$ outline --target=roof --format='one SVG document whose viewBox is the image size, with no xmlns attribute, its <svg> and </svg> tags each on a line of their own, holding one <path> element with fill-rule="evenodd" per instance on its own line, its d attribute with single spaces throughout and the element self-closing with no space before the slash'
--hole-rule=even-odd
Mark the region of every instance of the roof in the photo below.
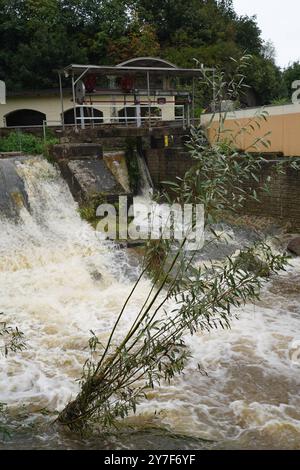
<svg viewBox="0 0 300 470">
<path fill-rule="evenodd" d="M 141 57 L 143 58 L 135 58 L 115 66 L 99 66 L 91 64 L 71 64 L 58 72 L 68 77 L 71 73 L 78 76 L 82 74 L 91 73 L 99 75 L 124 75 L 124 73 L 129 74 L 139 72 L 161 74 L 180 76 L 198 76 L 203 70 L 203 68 L 180 68 L 169 62 L 162 60 L 163 59 Z M 148 65 L 132 65 L 134 64 L 148 63 Z"/>
<path fill-rule="evenodd" d="M 149 67 L 151 63 L 152 63 L 151 67 L 155 66 L 152 64 L 156 64 L 159 68 L 159 66 L 162 68 L 167 68 L 171 67 L 174 68 L 178 68 L 177 66 L 167 60 L 155 57 L 138 57 L 136 58 L 130 59 L 119 64 L 118 63 L 118 67 L 131 66 L 136 66 L 140 67 L 147 66 L 147 62 Z"/>
</svg>

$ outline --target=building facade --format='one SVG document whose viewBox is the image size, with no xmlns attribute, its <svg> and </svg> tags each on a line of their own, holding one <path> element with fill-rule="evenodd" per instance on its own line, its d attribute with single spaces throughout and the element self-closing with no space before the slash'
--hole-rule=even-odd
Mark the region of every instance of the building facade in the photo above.
<svg viewBox="0 0 300 470">
<path fill-rule="evenodd" d="M 60 89 L 27 91 L 22 93 L 8 93 L 7 102 L 0 107 L 0 127 L 8 127 L 12 128 L 42 126 L 78 125 L 82 127 L 89 125 L 110 124 L 141 125 L 149 123 L 153 124 L 160 121 L 178 121 L 184 124 L 189 121 L 191 112 L 192 98 L 190 93 L 180 90 L 180 78 L 194 78 L 201 71 L 197 69 L 181 69 L 167 61 L 157 58 L 141 57 L 126 61 L 113 67 L 84 65 L 71 65 L 62 70 L 58 71 L 59 77 Z M 70 83 L 69 88 L 63 88 L 61 84 L 69 79 Z"/>
</svg>

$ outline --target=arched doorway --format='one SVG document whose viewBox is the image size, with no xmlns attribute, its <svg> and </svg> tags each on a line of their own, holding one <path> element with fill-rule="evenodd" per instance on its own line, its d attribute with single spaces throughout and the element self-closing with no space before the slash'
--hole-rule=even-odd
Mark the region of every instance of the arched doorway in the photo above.
<svg viewBox="0 0 300 470">
<path fill-rule="evenodd" d="M 125 107 L 118 111 L 119 123 L 126 123 L 131 124 L 135 123 L 136 112 L 136 108 L 131 106 L 127 106 L 125 109 Z"/>
<path fill-rule="evenodd" d="M 159 107 L 151 106 L 143 106 L 141 109 L 141 114 L 142 118 L 150 118 L 148 117 L 155 118 L 161 118 L 162 114 L 162 112 L 160 108 Z"/>
<path fill-rule="evenodd" d="M 84 117 L 86 118 L 84 121 L 85 125 L 96 124 L 103 123 L 103 112 L 98 109 L 91 107 L 85 107 L 83 108 L 84 112 Z M 74 114 L 74 110 L 75 109 L 71 108 L 70 109 L 65 111 L 64 114 L 64 124 L 67 125 L 74 125 L 75 123 Z M 81 114 L 80 113 L 80 108 L 76 107 L 76 117 L 80 118 Z M 78 119 L 76 124 L 80 124 L 80 119 Z"/>
<path fill-rule="evenodd" d="M 149 106 L 142 105 L 140 108 L 140 114 L 142 119 L 141 121 L 142 123 L 146 122 L 149 117 L 149 111 L 150 113 L 150 117 L 153 121 L 160 120 L 162 115 L 162 111 L 159 107 Z M 136 124 L 136 120 L 132 118 L 136 118 L 136 108 L 134 107 L 129 106 L 125 108 L 122 108 L 119 112 L 118 110 L 119 122 L 121 123 L 125 123 L 127 118 L 127 123 Z M 126 108 L 126 113 L 125 111 Z"/>
<path fill-rule="evenodd" d="M 21 109 L 19 110 L 13 111 L 9 113 L 5 116 L 6 122 L 6 127 L 19 127 L 23 126 L 27 127 L 36 126 L 42 126 L 45 119 L 46 121 L 46 115 L 43 113 L 35 110 L 27 109 Z"/>
</svg>

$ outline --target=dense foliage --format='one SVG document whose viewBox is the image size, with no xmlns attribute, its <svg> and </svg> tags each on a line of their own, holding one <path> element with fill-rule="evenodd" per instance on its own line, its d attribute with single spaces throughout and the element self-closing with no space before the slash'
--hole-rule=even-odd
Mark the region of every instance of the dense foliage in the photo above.
<svg viewBox="0 0 300 470">
<path fill-rule="evenodd" d="M 234 11 L 231 0 L 81 0 L 0 0 L 0 78 L 5 79 L 9 91 L 38 88 L 57 87 L 57 78 L 53 69 L 72 63 L 117 63 L 128 58 L 138 56 L 161 56 L 181 66 L 192 66 L 194 57 L 207 66 L 220 65 L 224 70 L 231 71 L 230 57 L 238 59 L 245 51 L 254 56 L 254 64 L 249 68 L 248 81 L 254 92 L 253 100 L 260 104 L 265 104 L 287 93 L 282 86 L 285 82 L 274 62 L 272 47 L 263 43 L 255 17 L 239 16 Z"/>
</svg>

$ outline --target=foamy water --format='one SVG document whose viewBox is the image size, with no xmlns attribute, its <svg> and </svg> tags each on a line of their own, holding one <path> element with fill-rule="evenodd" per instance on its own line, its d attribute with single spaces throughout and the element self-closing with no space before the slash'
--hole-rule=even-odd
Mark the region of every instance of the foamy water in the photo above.
<svg viewBox="0 0 300 470">
<path fill-rule="evenodd" d="M 74 202 L 67 187 L 56 170 L 47 162 L 38 157 L 17 163 L 18 171 L 24 182 L 32 212 L 23 209 L 17 222 L 1 219 L 0 224 L 0 309 L 9 325 L 17 326 L 24 332 L 27 343 L 27 351 L 0 358 L 0 401 L 9 404 L 12 413 L 24 404 L 32 414 L 40 409 L 59 410 L 76 394 L 82 367 L 88 355 L 87 344 L 91 329 L 104 341 L 138 273 L 137 262 L 112 244 L 100 242 L 91 227 L 80 219 Z M 288 272 L 273 280 L 264 289 L 261 301 L 254 306 L 248 305 L 239 311 L 239 320 L 234 320 L 231 330 L 200 334 L 187 339 L 193 355 L 183 376 L 149 394 L 149 399 L 140 405 L 136 422 L 150 421 L 168 427 L 175 432 L 216 441 L 216 447 L 234 448 L 300 448 L 300 361 L 293 361 L 293 346 L 300 340 L 300 262 L 295 259 Z M 142 282 L 120 328 L 121 333 L 134 317 L 150 285 L 146 280 Z M 200 375 L 197 366 L 200 362 L 209 376 Z"/>
<path fill-rule="evenodd" d="M 144 412 L 156 410 L 163 422 L 177 429 L 181 432 L 216 441 L 224 448 L 285 448 L 298 449 L 300 445 L 300 360 L 298 365 L 292 361 L 293 344 L 300 340 L 300 273 L 300 264 L 298 260 L 288 274 L 273 281 L 264 290 L 261 301 L 256 306 L 248 305 L 239 312 L 239 319 L 233 321 L 231 331 L 217 331 L 187 340 L 193 354 L 193 358 L 183 376 L 175 381 L 172 387 L 166 386 L 153 393 L 150 408 L 148 403 L 143 405 Z M 196 372 L 198 362 L 206 369 L 208 376 L 203 376 Z M 284 293 L 294 282 L 294 296 Z"/>
</svg>

